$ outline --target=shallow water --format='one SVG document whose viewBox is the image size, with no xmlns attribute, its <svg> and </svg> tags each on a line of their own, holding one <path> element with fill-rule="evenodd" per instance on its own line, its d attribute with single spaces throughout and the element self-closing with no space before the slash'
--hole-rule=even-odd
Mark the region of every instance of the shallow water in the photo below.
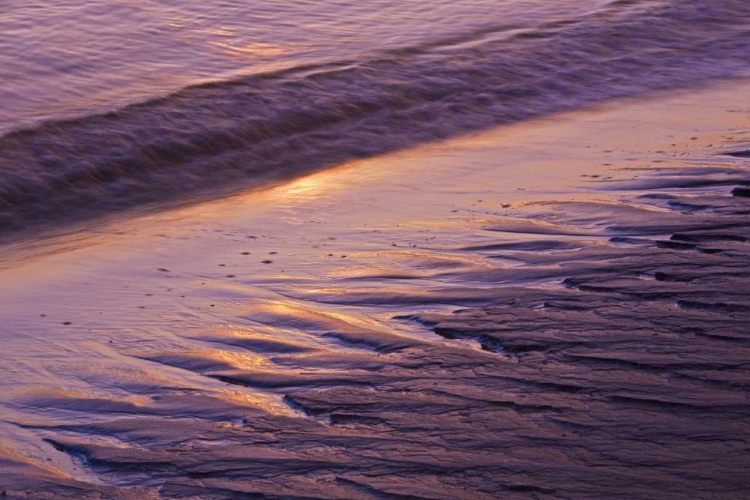
<svg viewBox="0 0 750 500">
<path fill-rule="evenodd" d="M 480 32 L 532 28 L 544 22 L 580 14 L 604 4 L 601 0 L 546 2 L 523 0 L 402 1 L 378 0 L 372 2 L 283 0 L 246 2 L 230 1 L 211 2 L 162 0 L 141 2 L 97 0 L 12 1 L 4 2 L 0 18 L 0 132 L 45 120 L 83 115 L 137 101 L 203 81 L 216 81 L 283 68 L 337 61 L 366 59 L 387 51 L 439 43 L 455 37 L 469 37 Z"/>
<path fill-rule="evenodd" d="M 241 497 L 249 491 L 273 498 L 381 498 L 406 492 L 414 497 L 526 498 L 529 491 L 568 497 L 684 498 L 688 491 L 725 496 L 742 489 L 743 453 L 731 443 L 748 435 L 746 357 L 747 199 L 728 194 L 734 185 L 749 182 L 746 159 L 718 154 L 747 149 L 747 85 L 525 123 L 327 170 L 269 189 L 137 218 L 121 217 L 66 237 L 3 247 L 0 296 L 0 426 L 0 486 L 32 498 L 96 498 Z"/>
<path fill-rule="evenodd" d="M 745 443 L 750 435 L 747 388 L 747 190 L 748 178 L 748 83 L 642 103 L 611 100 L 742 76 L 750 69 L 750 3 L 744 0 L 517 2 L 266 2 L 259 6 L 173 2 L 6 2 L 0 15 L 0 231 L 0 418 L 0 490 L 22 498 L 243 498 L 252 493 L 270 498 L 503 497 L 714 498 L 744 492 Z M 14 231 L 52 223 L 61 235 L 39 238 Z M 125 210 L 193 200 L 173 210 Z M 597 102 L 605 106 L 562 115 Z"/>
<path fill-rule="evenodd" d="M 316 3 L 295 17 L 283 3 L 265 4 L 262 10 L 229 6 L 201 14 L 188 7 L 163 7 L 165 14 L 153 4 L 84 3 L 63 8 L 11 9 L 0 56 L 9 60 L 0 66 L 14 74 L 0 80 L 0 99 L 8 128 L 22 128 L 0 137 L 0 230 L 23 229 L 37 223 L 64 222 L 151 203 L 186 199 L 212 188 L 238 188 L 292 178 L 358 158 L 372 156 L 472 131 L 650 91 L 685 87 L 746 74 L 750 67 L 750 4 L 744 0 L 694 1 L 646 1 L 520 3 L 516 2 L 368 3 L 368 7 Z M 314 47 L 298 54 L 289 48 L 267 56 L 267 67 L 237 58 L 227 45 L 246 46 L 255 35 L 258 44 L 293 45 L 303 38 Z M 174 32 L 158 29 L 172 16 L 192 18 L 198 25 L 174 20 Z M 150 72 L 166 72 L 178 82 L 164 83 Z M 40 51 L 16 50 L 15 41 L 25 41 Z M 132 26 L 148 26 L 150 21 L 158 26 L 133 35 Z M 196 34 L 184 48 L 183 30 Z M 83 40 L 69 42 L 55 38 L 81 35 Z M 37 21 L 55 13 L 65 19 Z M 229 36 L 221 48 L 212 42 Z M 182 89 L 156 99 L 168 89 Z M 119 107 L 130 100 L 140 104 Z"/>
</svg>

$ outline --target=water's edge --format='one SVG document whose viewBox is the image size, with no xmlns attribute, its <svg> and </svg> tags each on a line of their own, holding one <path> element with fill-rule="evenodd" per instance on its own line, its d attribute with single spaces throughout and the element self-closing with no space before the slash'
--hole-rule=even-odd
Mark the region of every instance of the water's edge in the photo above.
<svg viewBox="0 0 750 500">
<path fill-rule="evenodd" d="M 84 219 L 144 204 L 185 199 L 213 187 L 240 188 L 287 179 L 357 158 L 376 155 L 459 134 L 652 91 L 692 87 L 709 81 L 745 75 L 750 63 L 750 4 L 734 0 L 726 0 L 707 6 L 696 0 L 673 5 L 648 2 L 613 2 L 609 8 L 584 17 L 550 23 L 538 29 L 495 38 L 491 31 L 451 40 L 448 45 L 423 46 L 388 53 L 376 59 L 306 67 L 188 88 L 171 95 L 101 115 L 47 123 L 0 137 L 0 231 L 15 231 L 37 225 Z"/>
</svg>

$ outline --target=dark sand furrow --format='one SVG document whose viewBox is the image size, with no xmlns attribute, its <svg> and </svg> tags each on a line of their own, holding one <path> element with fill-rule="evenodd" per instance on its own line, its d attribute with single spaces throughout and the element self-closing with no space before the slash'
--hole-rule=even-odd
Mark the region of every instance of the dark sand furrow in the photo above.
<svg viewBox="0 0 750 500">
<path fill-rule="evenodd" d="M 539 203 L 518 210 L 514 219 L 498 216 L 472 245 L 446 244 L 445 261 L 456 262 L 455 254 L 476 256 L 476 262 L 451 266 L 450 280 L 388 288 L 350 285 L 346 278 L 318 287 L 301 285 L 285 290 L 298 304 L 247 308 L 237 316 L 252 324 L 305 333 L 311 345 L 265 337 L 260 341 L 243 340 L 239 334 L 214 334 L 192 339 L 201 347 L 174 352 L 161 347 L 131 355 L 223 383 L 230 392 L 259 387 L 283 400 L 284 411 L 260 405 L 223 404 L 210 398 L 166 396 L 138 404 L 91 397 L 43 397 L 29 402 L 40 409 L 73 407 L 99 416 L 113 414 L 107 421 L 59 425 L 42 421 L 28 427 L 55 436 L 46 442 L 118 488 L 87 485 L 84 493 L 128 499 L 130 485 L 155 484 L 154 498 L 604 498 L 623 499 L 742 498 L 749 495 L 750 401 L 747 378 L 750 373 L 750 245 L 750 216 L 727 188 L 722 196 L 712 191 L 725 182 L 686 170 L 679 178 L 660 176 L 629 183 L 626 199 L 622 183 L 598 183 L 598 188 L 617 190 L 618 203 Z M 392 319 L 393 332 L 342 319 L 352 305 Z M 667 211 L 652 204 L 676 198 L 653 197 L 679 186 L 681 201 Z M 343 307 L 335 314 L 318 313 L 322 303 Z M 59 479 L 61 499 L 77 485 Z M 506 268 L 511 256 L 522 269 Z M 413 338 L 396 333 L 407 326 Z M 498 285 L 505 278 L 514 286 Z"/>
</svg>

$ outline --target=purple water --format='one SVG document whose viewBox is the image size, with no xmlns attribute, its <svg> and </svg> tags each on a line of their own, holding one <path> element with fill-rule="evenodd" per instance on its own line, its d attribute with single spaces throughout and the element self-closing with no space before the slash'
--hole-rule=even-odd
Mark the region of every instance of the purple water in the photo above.
<svg viewBox="0 0 750 500">
<path fill-rule="evenodd" d="M 602 0 L 586 0 L 555 2 L 513 0 L 411 1 L 378 0 L 373 2 L 276 0 L 260 2 L 171 0 L 141 2 L 100 0 L 21 1 L 4 2 L 0 16 L 0 132 L 55 118 L 78 116 L 145 99 L 200 82 L 222 80 L 255 73 L 308 64 L 372 57 L 383 51 L 415 46 L 488 28 L 530 28 L 551 20 L 582 14 L 603 4 Z"/>
<path fill-rule="evenodd" d="M 747 83 L 723 92 L 696 92 L 525 123 L 331 169 L 341 163 L 619 98 L 692 87 L 747 75 L 750 68 L 750 0 L 500 0 L 255 2 L 7 0 L 0 3 L 0 438 L 0 497 L 140 500 L 144 498 L 222 499 L 539 498 L 738 498 L 747 489 L 748 396 L 749 248 L 746 147 L 734 147 L 747 138 Z M 206 203 L 191 202 L 324 170 L 266 190 Z M 133 210 L 180 203 L 189 206 L 132 218 Z M 69 223 L 124 212 L 92 227 Z M 19 231 L 54 226 L 64 236 Z"/>
<path fill-rule="evenodd" d="M 745 75 L 750 67 L 750 2 L 739 0 L 500 1 L 476 0 L 429 2 L 216 2 L 78 2 L 14 2 L 5 6 L 0 21 L 0 141 L 0 229 L 12 229 L 66 217 L 86 217 L 131 206 L 179 198 L 219 186 L 244 186 L 292 177 L 359 157 L 374 155 L 478 129 L 570 109 L 613 98 L 694 85 L 712 79 Z"/>
</svg>

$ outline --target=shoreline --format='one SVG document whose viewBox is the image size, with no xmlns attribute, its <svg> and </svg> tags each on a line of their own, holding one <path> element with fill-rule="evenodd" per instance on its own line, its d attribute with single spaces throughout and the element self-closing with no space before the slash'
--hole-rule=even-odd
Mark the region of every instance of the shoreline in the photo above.
<svg viewBox="0 0 750 500">
<path fill-rule="evenodd" d="M 264 495 L 268 497 L 365 498 L 401 494 L 418 498 L 573 497 L 645 498 L 732 497 L 750 489 L 740 478 L 748 463 L 740 444 L 750 438 L 750 403 L 746 391 L 748 280 L 750 199 L 731 195 L 733 187 L 750 183 L 747 158 L 715 154 L 747 150 L 750 110 L 739 107 L 750 86 L 747 82 L 668 97 L 622 103 L 529 122 L 355 163 L 258 192 L 115 222 L 92 233 L 59 239 L 48 255 L 3 257 L 3 365 L 9 366 L 0 417 L 12 430 L 3 447 L 0 471 L 14 482 L 0 486 L 16 497 L 55 498 L 107 495 L 113 498 Z"/>
</svg>

